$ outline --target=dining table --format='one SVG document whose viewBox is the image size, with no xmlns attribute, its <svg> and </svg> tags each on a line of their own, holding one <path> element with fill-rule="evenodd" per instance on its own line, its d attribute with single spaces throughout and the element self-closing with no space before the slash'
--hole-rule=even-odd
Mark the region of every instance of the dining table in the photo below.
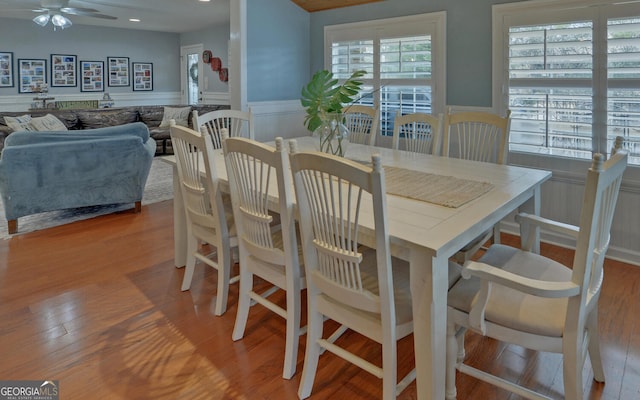
<svg viewBox="0 0 640 400">
<path fill-rule="evenodd" d="M 445 399 L 446 330 L 448 277 L 448 260 L 463 247 L 515 211 L 540 215 L 541 185 L 551 177 L 551 172 L 545 170 L 473 161 L 415 153 L 379 147 L 349 143 L 344 157 L 362 163 L 370 162 L 372 154 L 379 154 L 386 175 L 388 231 L 392 255 L 408 261 L 410 265 L 410 279 L 414 324 L 414 342 L 417 394 L 418 399 Z M 174 230 L 175 266 L 185 266 L 187 235 L 186 220 L 174 156 L 163 156 L 162 160 L 174 166 Z M 364 245 L 375 246 L 375 237 L 373 215 L 364 216 L 360 220 L 360 238 Z M 229 190 L 222 149 L 216 149 L 213 158 L 221 190 Z M 539 251 L 539 230 L 534 227 L 520 227 L 521 242 L 534 241 L 534 251 Z M 316 146 L 312 136 L 295 138 L 297 151 L 315 151 Z M 275 190 L 268 200 L 277 207 L 277 194 Z"/>
</svg>

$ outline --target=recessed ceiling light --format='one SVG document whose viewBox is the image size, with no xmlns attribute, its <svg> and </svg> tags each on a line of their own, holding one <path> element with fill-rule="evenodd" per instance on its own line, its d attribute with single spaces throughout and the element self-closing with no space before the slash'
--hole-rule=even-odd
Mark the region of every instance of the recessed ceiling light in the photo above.
<svg viewBox="0 0 640 400">
<path fill-rule="evenodd" d="M 211 0 L 198 0 L 201 2 L 208 2 Z"/>
<path fill-rule="evenodd" d="M 132 22 L 140 22 L 141 20 L 137 18 L 130 18 L 129 21 Z"/>
</svg>

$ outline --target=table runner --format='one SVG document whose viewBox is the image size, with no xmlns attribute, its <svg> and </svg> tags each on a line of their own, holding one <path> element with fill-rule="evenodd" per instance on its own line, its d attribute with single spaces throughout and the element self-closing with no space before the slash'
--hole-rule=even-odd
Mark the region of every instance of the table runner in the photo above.
<svg viewBox="0 0 640 400">
<path fill-rule="evenodd" d="M 387 193 L 444 206 L 453 208 L 457 208 L 489 191 L 493 188 L 493 184 L 486 182 L 481 182 L 453 177 L 433 174 L 396 167 L 384 166 L 386 186 Z"/>
</svg>

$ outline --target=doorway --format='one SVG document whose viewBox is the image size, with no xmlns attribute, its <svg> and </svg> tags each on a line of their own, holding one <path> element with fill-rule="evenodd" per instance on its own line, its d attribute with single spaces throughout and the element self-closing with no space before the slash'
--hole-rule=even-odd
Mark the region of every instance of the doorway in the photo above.
<svg viewBox="0 0 640 400">
<path fill-rule="evenodd" d="M 200 61 L 200 57 L 203 52 L 203 44 L 195 44 L 197 45 L 182 46 L 180 55 L 181 65 L 181 104 L 196 105 L 201 102 L 204 90 L 204 79 L 200 78 L 203 76 L 203 63 Z"/>
</svg>

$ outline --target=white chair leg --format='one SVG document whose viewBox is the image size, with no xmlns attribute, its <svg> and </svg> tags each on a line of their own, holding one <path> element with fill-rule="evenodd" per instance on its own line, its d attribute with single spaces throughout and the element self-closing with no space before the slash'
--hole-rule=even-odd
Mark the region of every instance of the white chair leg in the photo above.
<svg viewBox="0 0 640 400">
<path fill-rule="evenodd" d="M 189 235 L 187 242 L 187 257 L 185 269 L 181 289 L 183 291 L 189 290 L 192 280 L 194 272 L 196 262 L 196 258 L 194 253 L 197 251 L 198 244 L 198 240 L 193 236 Z"/>
<path fill-rule="evenodd" d="M 605 382 L 605 378 L 600 349 L 600 344 L 598 326 L 598 317 L 597 308 L 592 311 L 588 318 L 587 324 L 588 334 L 589 334 L 588 351 L 594 375 L 594 379 L 598 382 Z"/>
<path fill-rule="evenodd" d="M 307 399 L 311 394 L 319 359 L 320 351 L 320 347 L 317 341 L 322 337 L 323 323 L 323 316 L 313 310 L 316 308 L 310 303 L 315 302 L 312 295 L 308 295 L 308 300 L 309 304 L 308 308 L 307 339 L 304 364 L 298 394 L 299 399 Z"/>
<path fill-rule="evenodd" d="M 383 333 L 382 359 L 383 371 L 383 376 L 382 381 L 383 391 L 382 400 L 396 400 L 397 376 L 397 342 L 396 337 L 393 331 L 396 328 L 388 327 L 390 332 Z M 387 327 L 383 327 L 383 331 L 387 329 Z"/>
<path fill-rule="evenodd" d="M 214 312 L 216 316 L 220 316 L 226 311 L 227 305 L 229 286 L 231 270 L 233 266 L 233 263 L 231 257 L 229 243 L 220 243 L 217 248 L 218 262 L 218 274 L 217 297 L 215 312 Z"/>
<path fill-rule="evenodd" d="M 253 288 L 253 274 L 249 272 L 245 262 L 240 262 L 240 273 L 239 290 L 237 311 L 232 338 L 235 341 L 243 338 L 246 325 L 251 304 L 251 299 L 249 295 Z"/>
<path fill-rule="evenodd" d="M 457 393 L 456 386 L 456 368 L 457 362 L 461 362 L 459 359 L 459 335 L 457 338 L 455 324 L 450 323 L 447 325 L 446 356 L 446 367 L 445 396 L 446 400 L 456 400 Z M 462 331 L 462 337 L 465 335 Z"/>
<path fill-rule="evenodd" d="M 466 330 L 465 328 L 461 328 L 461 330 L 456 334 L 457 344 L 458 349 L 457 352 L 457 363 L 462 363 L 464 360 L 466 356 L 465 347 L 465 336 Z"/>
<path fill-rule="evenodd" d="M 577 333 L 573 332 L 569 333 L 565 332 L 565 336 L 563 340 L 563 372 L 565 396 L 566 400 L 583 400 L 583 386 L 582 371 L 583 363 L 582 342 L 583 336 L 581 331 Z"/>
<path fill-rule="evenodd" d="M 283 376 L 284 379 L 289 379 L 296 373 L 297 356 L 298 352 L 300 331 L 301 309 L 301 290 L 295 285 L 291 290 L 287 289 L 286 298 L 287 315 L 286 324 L 286 337 Z"/>
</svg>

